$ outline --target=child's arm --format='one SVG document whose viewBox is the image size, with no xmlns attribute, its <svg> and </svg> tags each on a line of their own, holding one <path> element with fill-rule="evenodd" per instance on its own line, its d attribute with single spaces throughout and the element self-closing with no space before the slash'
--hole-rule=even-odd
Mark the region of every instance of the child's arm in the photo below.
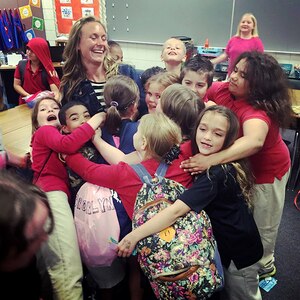
<svg viewBox="0 0 300 300">
<path fill-rule="evenodd" d="M 22 96 L 23 97 L 29 96 L 30 94 L 26 91 L 24 89 L 21 85 L 21 80 L 16 78 L 14 78 L 13 86 L 16 92 Z"/>
<path fill-rule="evenodd" d="M 93 138 L 93 143 L 98 151 L 109 164 L 117 164 L 122 161 L 127 163 L 129 164 L 133 164 L 141 162 L 141 159 L 136 151 L 133 152 L 128 154 L 124 154 L 122 151 L 115 147 L 114 147 L 106 142 L 101 138 L 100 134 L 96 133 L 94 139 Z"/>
<path fill-rule="evenodd" d="M 98 112 L 100 113 L 97 113 L 90 118 L 87 122 L 91 127 L 95 130 L 99 127 L 103 125 L 105 121 L 106 117 L 106 113 L 102 112 Z"/>
<path fill-rule="evenodd" d="M 248 157 L 258 152 L 263 147 L 269 128 L 266 122 L 260 119 L 251 119 L 244 122 L 243 127 L 244 136 L 241 137 L 236 140 L 233 145 L 226 149 L 216 153 L 206 156 L 198 154 L 185 161 L 181 162 L 181 168 L 193 175 L 203 171 L 207 169 L 208 167 L 237 160 Z"/>
<path fill-rule="evenodd" d="M 154 216 L 153 218 L 149 220 L 141 226 L 132 231 L 121 240 L 118 245 L 118 255 L 124 257 L 130 256 L 134 249 L 138 241 L 148 236 L 163 230 L 174 223 L 177 219 L 179 217 L 184 215 L 192 209 L 181 200 L 176 200 L 174 203 Z"/>
</svg>

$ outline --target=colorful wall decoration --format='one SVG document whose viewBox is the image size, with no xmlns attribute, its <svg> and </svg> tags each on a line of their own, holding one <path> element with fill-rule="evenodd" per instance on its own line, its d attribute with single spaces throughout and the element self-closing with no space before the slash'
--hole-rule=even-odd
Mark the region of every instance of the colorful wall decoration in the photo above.
<svg viewBox="0 0 300 300">
<path fill-rule="evenodd" d="M 55 0 L 56 21 L 57 25 L 57 31 L 58 35 L 64 34 L 68 34 L 74 22 L 84 16 L 93 15 L 100 18 L 100 0 Z"/>
</svg>

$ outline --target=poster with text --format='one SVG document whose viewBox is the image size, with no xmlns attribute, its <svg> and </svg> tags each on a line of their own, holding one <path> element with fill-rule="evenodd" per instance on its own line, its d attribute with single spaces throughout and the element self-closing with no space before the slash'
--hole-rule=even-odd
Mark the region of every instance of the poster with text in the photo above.
<svg viewBox="0 0 300 300">
<path fill-rule="evenodd" d="M 55 8 L 57 28 L 58 34 L 68 34 L 74 22 L 82 17 L 89 15 L 94 15 L 99 18 L 100 14 L 100 0 L 55 0 Z"/>
</svg>

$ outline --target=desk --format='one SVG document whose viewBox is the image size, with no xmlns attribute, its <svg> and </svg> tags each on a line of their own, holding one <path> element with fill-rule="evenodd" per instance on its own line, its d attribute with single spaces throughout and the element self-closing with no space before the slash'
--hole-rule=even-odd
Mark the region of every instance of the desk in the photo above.
<svg viewBox="0 0 300 300">
<path fill-rule="evenodd" d="M 16 66 L 10 65 L 1 65 L 0 67 L 0 71 L 5 88 L 7 99 L 9 100 L 9 104 L 18 105 L 19 101 L 19 94 L 15 92 L 13 85 L 14 77 L 14 72 L 16 68 Z M 62 76 L 62 66 L 61 62 L 53 62 L 53 67 L 54 65 L 60 79 Z"/>
<path fill-rule="evenodd" d="M 5 148 L 15 154 L 19 155 L 23 155 L 30 151 L 31 131 L 31 109 L 28 108 L 26 104 L 7 110 L 0 113 L 0 128 L 2 132 L 3 142 Z"/>
</svg>

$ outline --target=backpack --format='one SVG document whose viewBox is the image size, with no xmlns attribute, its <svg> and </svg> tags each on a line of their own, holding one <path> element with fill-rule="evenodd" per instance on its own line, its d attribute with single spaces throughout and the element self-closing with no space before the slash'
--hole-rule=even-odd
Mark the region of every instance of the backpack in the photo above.
<svg viewBox="0 0 300 300">
<path fill-rule="evenodd" d="M 222 265 L 209 218 L 205 211 L 198 213 L 191 211 L 178 219 L 173 225 L 156 234 L 147 237 L 138 242 L 136 248 L 138 255 L 138 260 L 142 270 L 148 278 L 155 294 L 158 299 L 206 299 L 211 296 L 214 292 L 222 288 L 224 284 Z M 144 184 L 138 193 L 135 204 L 133 218 L 133 228 L 137 228 L 150 219 L 156 214 L 176 201 L 185 189 L 182 185 L 172 180 L 164 178 L 168 165 L 162 162 L 156 171 L 155 178 L 152 178 L 143 165 L 139 164 L 131 166 Z"/>
<path fill-rule="evenodd" d="M 84 183 L 79 190 L 76 196 L 74 211 L 74 219 L 77 235 L 80 252 L 83 263 L 88 267 L 95 267 L 110 266 L 117 257 L 116 249 L 120 233 L 120 227 L 113 201 L 113 197 L 115 197 L 115 192 L 107 188 L 88 183 Z"/>
<path fill-rule="evenodd" d="M 23 85 L 24 79 L 25 68 L 26 68 L 27 59 L 22 59 L 24 60 L 20 60 L 18 64 L 19 68 L 20 75 L 21 85 Z M 43 84 L 46 88 L 46 90 L 49 90 L 50 88 L 47 78 L 47 73 L 43 66 L 42 68 L 42 73 L 41 71 L 42 81 Z"/>
</svg>

